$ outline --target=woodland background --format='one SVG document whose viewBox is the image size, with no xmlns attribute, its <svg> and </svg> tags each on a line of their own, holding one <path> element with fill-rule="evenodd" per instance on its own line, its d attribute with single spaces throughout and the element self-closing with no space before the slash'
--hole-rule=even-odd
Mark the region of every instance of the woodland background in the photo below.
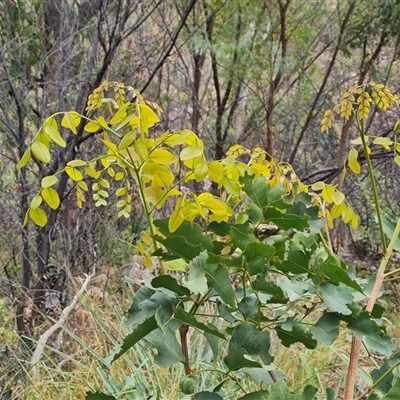
<svg viewBox="0 0 400 400">
<path fill-rule="evenodd" d="M 373 81 L 386 84 L 394 94 L 399 92 L 400 52 L 400 5 L 397 0 L 32 0 L 3 0 L 0 4 L 0 289 L 1 320 L 8 321 L 11 310 L 16 314 L 11 323 L 17 332 L 28 337 L 38 335 L 38 330 L 28 312 L 32 303 L 38 304 L 44 291 L 51 288 L 61 304 L 66 300 L 69 276 L 79 276 L 92 270 L 94 266 L 111 266 L 117 270 L 131 264 L 136 241 L 145 227 L 140 208 L 135 209 L 129 220 L 116 218 L 115 206 L 96 208 L 93 201 L 88 201 L 82 210 L 78 210 L 67 177 L 61 179 L 57 188 L 63 204 L 60 209 L 51 211 L 48 224 L 43 228 L 23 224 L 30 200 L 40 186 L 42 177 L 57 171 L 75 157 L 89 159 L 100 144 L 93 135 L 80 134 L 69 141 L 68 147 L 59 150 L 51 165 L 45 167 L 39 162 L 27 169 L 17 170 L 16 165 L 46 117 L 58 111 L 76 110 L 84 115 L 88 95 L 104 80 L 119 81 L 136 88 L 149 100 L 160 104 L 164 111 L 158 131 L 191 129 L 204 140 L 210 158 L 221 159 L 232 144 L 241 144 L 248 148 L 262 147 L 277 161 L 291 163 L 302 181 L 310 185 L 317 181 L 334 182 L 346 195 L 360 217 L 362 228 L 356 232 L 339 225 L 334 232 L 336 250 L 344 254 L 351 253 L 353 261 L 369 269 L 380 250 L 375 244 L 378 233 L 372 210 L 371 194 L 366 187 L 364 169 L 360 175 L 343 177 L 341 173 L 354 131 L 350 122 L 336 124 L 329 134 L 321 133 L 321 120 L 325 111 L 333 107 L 347 87 Z M 379 148 L 373 155 L 385 217 L 389 221 L 400 214 L 400 180 L 392 154 Z M 374 112 L 367 123 L 367 134 L 393 136 L 393 125 L 400 117 L 400 110 L 384 113 Z"/>
</svg>

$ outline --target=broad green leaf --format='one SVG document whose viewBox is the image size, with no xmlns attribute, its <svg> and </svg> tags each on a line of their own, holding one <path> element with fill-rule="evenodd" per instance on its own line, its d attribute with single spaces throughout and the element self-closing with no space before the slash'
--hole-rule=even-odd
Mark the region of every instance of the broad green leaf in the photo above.
<svg viewBox="0 0 400 400">
<path fill-rule="evenodd" d="M 135 328 L 139 324 L 144 323 L 146 316 L 140 305 L 144 300 L 149 299 L 154 295 L 155 291 L 147 286 L 142 286 L 134 295 L 132 303 L 127 313 L 125 323 L 130 328 Z"/>
<path fill-rule="evenodd" d="M 105 393 L 97 392 L 87 392 L 86 395 L 85 400 L 117 400 L 114 396 L 103 394 Z"/>
<path fill-rule="evenodd" d="M 273 384 L 270 391 L 264 390 L 248 394 L 240 398 L 240 400 L 303 400 L 315 400 L 316 396 L 318 390 L 310 385 L 305 388 L 303 393 L 297 394 L 291 393 L 287 387 L 285 382 L 281 380 L 281 382 Z"/>
<path fill-rule="evenodd" d="M 63 119 L 62 117 L 61 125 L 66 128 L 71 130 L 75 135 L 77 134 L 77 130 L 76 129 L 79 125 L 81 121 L 81 117 L 77 112 L 73 111 L 65 113 Z"/>
<path fill-rule="evenodd" d="M 255 355 L 260 356 L 265 364 L 268 365 L 273 361 L 273 357 L 269 353 L 271 341 L 269 333 L 266 331 L 259 331 L 253 323 L 248 322 L 244 322 L 235 328 L 231 337 L 230 344 L 237 349 L 245 349 L 248 354 L 255 356 Z"/>
<path fill-rule="evenodd" d="M 258 312 L 258 302 L 257 298 L 255 294 L 251 294 L 242 298 L 242 299 L 238 305 L 238 309 L 242 314 L 245 319 L 253 318 Z"/>
<path fill-rule="evenodd" d="M 122 344 L 118 346 L 114 353 L 107 357 L 104 361 L 107 365 L 109 365 L 118 359 L 138 342 L 142 339 L 146 337 L 146 339 L 151 332 L 158 328 L 158 326 L 154 315 L 153 315 L 135 328 L 133 332 L 125 337 Z"/>
<path fill-rule="evenodd" d="M 74 181 L 81 181 L 83 178 L 83 176 L 81 172 L 77 169 L 73 167 L 67 166 L 65 169 L 65 171 L 70 178 Z"/>
<path fill-rule="evenodd" d="M 303 297 L 304 293 L 310 290 L 310 284 L 298 280 L 294 278 L 290 279 L 285 276 L 281 276 L 276 279 L 277 284 L 281 289 L 285 295 L 286 298 L 293 302 L 298 300 Z"/>
<path fill-rule="evenodd" d="M 244 368 L 239 371 L 248 374 L 257 385 L 261 387 L 264 385 L 269 385 L 275 382 L 272 377 L 270 373 L 271 371 L 265 368 Z M 287 378 L 285 375 L 281 374 L 276 371 L 274 371 L 274 380 L 275 378 L 278 382 Z"/>
<path fill-rule="evenodd" d="M 46 164 L 50 163 L 51 158 L 49 150 L 44 144 L 36 140 L 32 143 L 31 148 L 31 153 L 40 161 Z"/>
<path fill-rule="evenodd" d="M 55 175 L 51 175 L 44 177 L 41 182 L 41 184 L 42 188 L 46 188 L 52 186 L 58 181 L 58 177 Z"/>
<path fill-rule="evenodd" d="M 228 355 L 223 360 L 225 364 L 229 369 L 231 371 L 239 370 L 239 369 L 247 367 L 248 368 L 261 368 L 261 363 L 253 361 L 244 356 L 248 356 L 248 352 L 243 348 L 238 349 L 230 343 Z"/>
<path fill-rule="evenodd" d="M 207 266 L 206 272 L 211 282 L 212 287 L 218 294 L 225 303 L 233 308 L 236 308 L 236 300 L 235 293 L 233 289 L 229 274 L 226 268 L 220 265 L 216 266 L 215 265 L 211 266 Z"/>
<path fill-rule="evenodd" d="M 272 223 L 284 230 L 295 229 L 299 231 L 305 230 L 309 226 L 306 219 L 297 215 L 286 213 L 288 212 L 281 212 L 274 208 L 267 208 L 264 214 L 265 219 L 270 223 Z"/>
<path fill-rule="evenodd" d="M 323 247 L 319 247 L 315 253 L 315 267 L 330 279 L 331 283 L 336 284 L 342 283 L 347 286 L 351 287 L 356 290 L 363 294 L 363 291 L 359 284 L 350 277 L 348 272 L 343 268 L 342 269 L 341 261 L 338 257 L 332 254 L 329 254 L 328 250 Z M 343 262 L 343 266 L 346 267 L 346 266 Z"/>
<path fill-rule="evenodd" d="M 168 219 L 154 220 L 154 224 L 166 238 L 155 237 L 156 239 L 166 247 L 170 251 L 179 258 L 183 258 L 188 262 L 205 250 L 211 251 L 213 246 L 211 237 L 203 234 L 203 229 L 198 224 L 185 221 L 183 223 L 173 234 L 170 233 L 168 227 Z"/>
<path fill-rule="evenodd" d="M 280 185 L 271 186 L 265 182 L 265 178 L 261 177 L 253 181 L 251 176 L 246 174 L 242 179 L 241 177 L 241 183 L 243 183 L 243 190 L 247 193 L 250 198 L 259 208 L 264 209 L 269 206 L 274 206 L 277 208 L 289 208 L 289 205 L 285 203 L 282 199 L 287 195 L 287 190 L 284 185 Z"/>
<path fill-rule="evenodd" d="M 186 312 L 181 308 L 175 308 L 174 313 L 174 318 L 184 324 L 192 326 L 204 332 L 206 332 L 215 336 L 221 339 L 225 339 L 225 336 L 217 330 L 210 327 L 200 322 L 193 317 L 188 313 Z"/>
<path fill-rule="evenodd" d="M 59 208 L 60 203 L 60 199 L 58 194 L 57 191 L 50 187 L 46 187 L 42 189 L 41 194 L 41 195 L 50 208 L 55 209 Z"/>
<path fill-rule="evenodd" d="M 282 325 L 276 327 L 276 331 L 280 340 L 285 347 L 289 347 L 293 344 L 298 342 L 302 343 L 309 349 L 313 349 L 317 346 L 317 342 L 312 336 L 308 325 L 298 323 L 289 330 L 284 330 Z"/>
<path fill-rule="evenodd" d="M 292 243 L 290 247 L 289 253 L 286 260 L 280 263 L 275 263 L 275 267 L 281 271 L 287 273 L 297 274 L 308 273 L 310 272 L 309 257 L 302 245 L 296 243 Z"/>
<path fill-rule="evenodd" d="M 323 284 L 318 290 L 319 295 L 322 297 L 324 303 L 329 310 L 333 312 L 337 312 L 344 315 L 350 315 L 352 312 L 348 305 L 352 304 L 353 298 L 352 294 L 349 291 L 347 287 L 342 284 L 337 286 L 330 283 Z"/>
<path fill-rule="evenodd" d="M 154 357 L 154 361 L 161 367 L 166 367 L 180 362 L 184 362 L 184 358 L 181 347 L 176 338 L 176 334 L 172 329 L 167 326 L 163 333 L 159 328 L 146 336 L 146 341 L 148 341 L 151 345 L 157 349 L 158 354 Z"/>
<path fill-rule="evenodd" d="M 204 391 L 194 394 L 194 400 L 223 400 L 223 399 L 219 394 L 212 392 L 207 391 Z"/>
<path fill-rule="evenodd" d="M 185 279 L 183 283 L 192 293 L 204 295 L 208 289 L 207 280 L 205 276 L 205 269 L 208 256 L 207 251 L 208 250 L 204 250 L 189 263 L 186 270 L 186 274 Z"/>
<path fill-rule="evenodd" d="M 172 291 L 180 296 L 189 296 L 190 294 L 190 290 L 189 290 L 185 287 L 179 284 L 178 283 L 176 279 L 169 275 L 159 275 L 151 281 L 151 284 L 153 288 L 165 288 Z"/>
<path fill-rule="evenodd" d="M 374 394 L 370 394 L 372 395 L 368 396 L 368 400 L 397 400 L 399 399 L 400 387 L 400 380 L 398 377 L 395 383 L 389 391 L 389 392 L 384 395 L 382 396 L 384 397 L 378 397 Z"/>
<path fill-rule="evenodd" d="M 61 147 L 65 148 L 66 147 L 66 143 L 64 139 L 61 135 L 58 129 L 57 124 L 54 118 L 53 119 L 55 123 L 50 122 L 52 121 L 46 120 L 46 121 L 43 128 L 45 133 L 58 145 Z M 75 128 L 75 132 L 76 134 L 76 130 Z"/>
<path fill-rule="evenodd" d="M 42 201 L 42 197 L 39 195 L 37 195 L 33 197 L 31 201 L 30 206 L 31 209 L 35 209 L 39 207 L 41 205 Z"/>
<path fill-rule="evenodd" d="M 355 333 L 360 336 L 364 336 L 364 342 L 371 352 L 378 352 L 386 356 L 390 356 L 395 347 L 392 342 L 390 337 L 387 335 L 382 336 L 380 329 L 375 322 L 369 316 L 367 312 L 362 312 L 356 319 L 351 321 L 348 325 L 348 328 Z"/>
<path fill-rule="evenodd" d="M 21 169 L 22 168 L 26 165 L 27 165 L 31 158 L 31 151 L 29 146 L 25 151 L 22 157 L 18 163 L 16 167 L 17 169 Z"/>
<path fill-rule="evenodd" d="M 274 247 L 268 244 L 259 242 L 252 242 L 247 245 L 244 250 L 243 255 L 248 265 L 248 271 L 251 276 L 256 275 L 266 268 L 269 263 L 273 259 L 275 251 Z"/>
<path fill-rule="evenodd" d="M 31 208 L 29 211 L 29 216 L 35 224 L 41 227 L 45 226 L 47 222 L 47 216 L 44 210 L 39 207 L 34 209 Z"/>
<path fill-rule="evenodd" d="M 326 313 L 318 321 L 316 325 L 310 329 L 312 335 L 315 340 L 328 346 L 333 344 L 339 333 L 339 326 L 340 322 L 336 315 L 330 313 Z"/>
</svg>

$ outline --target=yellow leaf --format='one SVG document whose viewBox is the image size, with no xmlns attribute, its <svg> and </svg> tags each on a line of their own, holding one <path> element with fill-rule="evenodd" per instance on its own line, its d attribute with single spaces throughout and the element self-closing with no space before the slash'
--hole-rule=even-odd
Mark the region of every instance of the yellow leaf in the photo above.
<svg viewBox="0 0 400 400">
<path fill-rule="evenodd" d="M 83 178 L 83 176 L 81 172 L 77 169 L 73 167 L 67 166 L 65 169 L 65 171 L 68 175 L 73 181 L 81 181 Z"/>
<path fill-rule="evenodd" d="M 354 213 L 353 217 L 351 221 L 352 227 L 353 229 L 357 229 L 357 228 L 359 224 L 359 220 L 358 216 Z"/>
<path fill-rule="evenodd" d="M 174 211 L 171 215 L 168 222 L 168 228 L 171 233 L 175 232 L 181 225 L 184 221 L 184 217 L 181 211 L 182 200 L 182 196 L 177 203 Z"/>
<path fill-rule="evenodd" d="M 199 147 L 187 147 L 180 152 L 180 159 L 183 161 L 190 160 L 203 155 L 203 149 Z"/>
<path fill-rule="evenodd" d="M 81 121 L 81 117 L 77 112 L 73 111 L 69 112 L 66 112 L 61 122 L 61 125 L 66 128 L 71 130 L 74 134 L 78 134 L 76 129 L 79 125 Z"/>
<path fill-rule="evenodd" d="M 203 161 L 196 165 L 196 166 L 194 170 L 194 174 L 196 182 L 200 182 L 207 176 L 208 172 L 208 165 L 206 161 L 204 159 Z"/>
<path fill-rule="evenodd" d="M 148 156 L 148 148 L 145 141 L 144 137 L 139 137 L 135 142 L 134 147 L 137 154 L 139 155 L 140 159 L 144 161 L 147 160 Z"/>
<path fill-rule="evenodd" d="M 42 202 L 42 197 L 40 195 L 35 195 L 31 201 L 30 206 L 31 209 L 35 209 L 39 207 Z"/>
<path fill-rule="evenodd" d="M 60 199 L 58 194 L 57 191 L 50 187 L 46 187 L 42 189 L 41 194 L 44 200 L 48 205 L 49 207 L 53 209 L 57 209 L 59 207 L 60 203 Z"/>
<path fill-rule="evenodd" d="M 47 176 L 42 179 L 41 184 L 42 188 L 44 188 L 49 187 L 54 185 L 58 180 L 57 176 L 53 175 L 49 175 L 51 176 Z"/>
<path fill-rule="evenodd" d="M 155 149 L 149 153 L 149 155 L 148 159 L 157 163 L 162 164 L 171 164 L 175 162 L 176 160 L 176 156 L 166 149 L 157 148 Z"/>
<path fill-rule="evenodd" d="M 336 219 L 337 218 L 341 216 L 343 212 L 346 208 L 346 205 L 344 201 L 343 203 L 339 204 L 334 204 L 331 209 L 330 211 L 332 216 L 332 218 Z"/>
<path fill-rule="evenodd" d="M 78 187 L 86 191 L 88 191 L 88 187 L 86 183 L 87 182 L 81 181 L 78 182 Z"/>
<path fill-rule="evenodd" d="M 140 128 L 142 132 L 146 134 L 148 133 L 148 129 L 150 128 L 160 121 L 159 117 L 157 115 L 148 105 L 144 103 L 140 103 L 139 106 L 139 112 Z"/>
<path fill-rule="evenodd" d="M 118 172 L 117 174 L 116 172 L 115 179 L 117 181 L 118 181 L 122 180 L 125 176 L 124 172 Z"/>
<path fill-rule="evenodd" d="M 26 165 L 27 165 L 31 158 L 31 152 L 29 146 L 25 151 L 22 157 L 18 163 L 16 167 L 17 169 L 21 169 L 22 168 Z"/>
<path fill-rule="evenodd" d="M 101 141 L 114 153 L 118 151 L 117 148 L 117 146 L 113 143 L 107 140 L 102 139 Z"/>
<path fill-rule="evenodd" d="M 44 163 L 49 163 L 51 159 L 49 150 L 43 143 L 36 141 L 34 141 L 31 146 L 31 151 L 36 158 L 40 161 Z"/>
<path fill-rule="evenodd" d="M 92 121 L 90 121 L 85 125 L 84 130 L 89 133 L 94 133 L 98 132 L 100 128 L 100 124 L 98 122 Z"/>
<path fill-rule="evenodd" d="M 319 181 L 315 183 L 311 186 L 311 189 L 316 191 L 319 190 L 323 190 L 325 186 L 325 183 L 320 181 Z"/>
<path fill-rule="evenodd" d="M 175 259 L 177 260 L 173 260 L 165 262 L 165 264 L 168 270 L 175 271 L 185 271 L 187 264 L 183 259 Z"/>
<path fill-rule="evenodd" d="M 110 166 L 107 170 L 108 175 L 113 178 L 115 177 L 115 170 L 111 167 Z"/>
<path fill-rule="evenodd" d="M 359 174 L 361 171 L 361 167 L 358 161 L 358 151 L 354 148 L 353 148 L 349 151 L 348 158 L 348 164 L 349 168 L 354 172 L 352 173 Z"/>
<path fill-rule="evenodd" d="M 208 174 L 211 179 L 215 182 L 218 183 L 222 180 L 224 172 L 224 168 L 219 161 L 214 161 L 208 164 Z"/>
<path fill-rule="evenodd" d="M 227 192 L 231 194 L 236 195 L 240 194 L 241 190 L 239 183 L 235 180 L 224 177 L 222 183 L 223 187 L 227 190 Z"/>
<path fill-rule="evenodd" d="M 194 194 L 193 193 L 193 197 L 195 201 L 196 208 L 200 216 L 205 220 L 206 218 L 203 208 L 199 201 L 198 197 Z"/>
<path fill-rule="evenodd" d="M 87 164 L 88 163 L 82 160 L 77 159 L 75 160 L 70 161 L 66 164 L 69 166 L 74 167 L 86 166 Z"/>
<path fill-rule="evenodd" d="M 345 197 L 344 194 L 338 191 L 334 191 L 336 192 L 331 196 L 334 203 L 338 205 L 342 203 L 343 202 Z"/>
<path fill-rule="evenodd" d="M 45 132 L 55 143 L 61 147 L 66 147 L 66 143 L 59 131 L 57 125 L 57 123 L 54 117 L 51 117 L 46 120 L 43 128 Z"/>
<path fill-rule="evenodd" d="M 354 213 L 351 207 L 347 207 L 344 211 L 342 215 L 342 216 L 344 223 L 348 223 L 353 220 L 354 214 Z"/>
<path fill-rule="evenodd" d="M 335 188 L 333 186 L 329 185 L 325 185 L 322 191 L 321 195 L 324 200 L 329 204 L 333 202 L 333 200 L 332 196 L 333 196 L 335 192 Z"/>
<path fill-rule="evenodd" d="M 117 112 L 112 118 L 109 123 L 113 126 L 117 124 L 117 123 L 121 121 L 126 117 L 127 113 L 126 111 L 127 109 L 131 104 L 132 103 L 125 103 Z"/>
<path fill-rule="evenodd" d="M 136 132 L 137 131 L 132 130 L 130 131 L 124 135 L 119 144 L 118 147 L 119 150 L 123 150 L 130 146 L 135 140 L 137 135 Z"/>
<path fill-rule="evenodd" d="M 99 179 L 98 178 L 100 174 L 100 171 L 96 171 L 93 167 L 89 166 L 88 165 L 85 169 L 86 174 L 90 177 L 95 179 Z"/>
<path fill-rule="evenodd" d="M 37 209 L 30 209 L 29 212 L 29 216 L 33 222 L 37 225 L 41 227 L 45 226 L 47 222 L 47 218 L 46 214 L 43 209 L 39 208 L 35 208 Z"/>
<path fill-rule="evenodd" d="M 142 175 L 152 181 L 154 186 L 163 187 L 167 187 L 173 183 L 174 179 L 174 175 L 170 169 L 162 165 L 151 162 L 146 162 L 142 169 Z"/>
<path fill-rule="evenodd" d="M 149 253 L 148 252 L 145 256 L 144 260 L 144 264 L 148 269 L 152 268 L 152 262 L 151 257 Z"/>
</svg>

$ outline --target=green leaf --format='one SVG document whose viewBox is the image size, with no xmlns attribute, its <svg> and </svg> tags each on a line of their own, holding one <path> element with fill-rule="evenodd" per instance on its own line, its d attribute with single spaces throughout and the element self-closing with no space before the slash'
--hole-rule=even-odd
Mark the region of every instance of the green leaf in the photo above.
<svg viewBox="0 0 400 400">
<path fill-rule="evenodd" d="M 240 371 L 248 374 L 257 385 L 261 387 L 264 385 L 269 385 L 275 382 L 272 377 L 270 373 L 270 371 L 265 368 L 244 368 Z M 285 375 L 278 373 L 274 370 L 274 378 L 278 381 L 280 381 L 287 378 Z"/>
<path fill-rule="evenodd" d="M 274 256 L 275 248 L 269 244 L 257 242 L 252 242 L 247 245 L 243 253 L 243 254 L 248 265 L 248 273 L 252 276 L 262 272 L 263 268 L 272 260 Z"/>
<path fill-rule="evenodd" d="M 247 174 L 241 179 L 241 183 L 245 186 L 243 186 L 243 190 L 247 193 L 250 198 L 259 208 L 263 210 L 267 207 L 272 205 L 278 208 L 288 208 L 289 206 L 282 199 L 287 195 L 287 191 L 284 185 L 277 185 L 271 186 L 265 182 L 265 178 L 261 177 L 253 181 L 253 177 Z"/>
<path fill-rule="evenodd" d="M 241 312 L 245 319 L 252 318 L 258 313 L 258 303 L 257 298 L 254 294 L 250 294 L 250 295 L 243 297 L 239 304 L 238 305 L 238 310 Z"/>
<path fill-rule="evenodd" d="M 40 161 L 46 164 L 50 163 L 51 158 L 49 150 L 46 146 L 46 145 L 40 142 L 36 141 L 34 141 L 31 146 L 31 153 Z"/>
<path fill-rule="evenodd" d="M 52 186 L 58 181 L 58 177 L 55 175 L 51 175 L 44 177 L 41 182 L 41 184 L 42 188 L 46 188 Z"/>
<path fill-rule="evenodd" d="M 346 270 L 342 268 L 341 264 L 341 260 L 336 256 L 328 253 L 328 250 L 324 247 L 320 247 L 315 254 L 315 265 L 317 269 L 321 271 L 329 278 L 332 283 L 336 285 L 341 283 L 354 289 L 364 294 L 363 290 L 356 281 L 351 278 Z"/>
<path fill-rule="evenodd" d="M 273 361 L 273 357 L 269 353 L 270 344 L 271 342 L 269 333 L 266 331 L 259 331 L 253 323 L 248 322 L 244 322 L 235 328 L 232 335 L 230 343 L 232 345 L 237 349 L 245 349 L 249 355 L 257 355 L 261 357 L 266 365 L 268 365 Z"/>
<path fill-rule="evenodd" d="M 201 391 L 203 392 L 199 392 L 194 395 L 194 400 L 223 400 L 223 399 L 219 394 L 207 391 Z"/>
<path fill-rule="evenodd" d="M 289 347 L 293 344 L 298 342 L 302 343 L 309 349 L 313 349 L 317 346 L 317 342 L 312 336 L 308 325 L 297 323 L 288 330 L 283 329 L 283 325 L 276 326 L 276 331 L 280 340 L 285 347 Z"/>
<path fill-rule="evenodd" d="M 309 226 L 306 219 L 297 215 L 281 212 L 274 208 L 269 208 L 264 212 L 264 217 L 268 222 L 273 223 L 283 230 L 295 229 L 299 231 L 305 230 Z"/>
<path fill-rule="evenodd" d="M 208 289 L 207 280 L 205 276 L 205 269 L 208 256 L 206 249 L 193 259 L 189 264 L 186 269 L 186 274 L 185 279 L 183 283 L 192 293 L 204 295 Z"/>
<path fill-rule="evenodd" d="M 165 288 L 172 291 L 180 296 L 189 296 L 190 294 L 190 290 L 189 290 L 185 287 L 181 285 L 179 285 L 176 279 L 169 275 L 161 275 L 151 280 L 151 284 L 153 288 Z"/>
<path fill-rule="evenodd" d="M 230 279 L 229 274 L 226 268 L 220 265 L 216 266 L 215 265 L 211 266 L 206 266 L 206 273 L 209 277 L 212 286 L 224 302 L 233 308 L 236 308 L 236 302 L 235 293 L 232 287 Z"/>
<path fill-rule="evenodd" d="M 328 346 L 333 344 L 339 333 L 339 328 L 340 322 L 337 316 L 333 314 L 327 313 L 320 318 L 317 323 L 310 331 L 312 335 L 315 340 Z"/>
<path fill-rule="evenodd" d="M 47 216 L 44 210 L 39 207 L 34 209 L 29 209 L 29 216 L 35 224 L 41 227 L 45 226 L 47 222 Z"/>
<path fill-rule="evenodd" d="M 31 151 L 29 146 L 25 151 L 23 155 L 17 165 L 16 168 L 19 169 L 23 168 L 26 164 L 27 165 L 31 158 Z"/>
<path fill-rule="evenodd" d="M 267 281 L 263 279 L 256 279 L 252 284 L 252 286 L 253 290 L 271 295 L 272 295 L 272 299 L 267 302 L 287 302 L 288 300 L 285 296 L 281 288 L 273 282 Z"/>
<path fill-rule="evenodd" d="M 280 263 L 275 263 L 275 267 L 279 270 L 286 273 L 299 274 L 308 273 L 310 272 L 309 257 L 306 253 L 304 248 L 302 245 L 293 242 L 290 247 L 289 253 L 286 260 Z"/>
<path fill-rule="evenodd" d="M 380 330 L 375 321 L 371 320 L 367 312 L 362 312 L 356 319 L 352 321 L 348 324 L 348 328 L 355 333 L 360 337 L 365 336 L 364 341 L 365 345 L 369 348 L 371 352 L 375 351 L 386 356 L 390 356 L 395 347 L 392 342 L 390 337 L 386 335 L 382 337 Z"/>
<path fill-rule="evenodd" d="M 114 396 L 103 394 L 105 393 L 97 392 L 87 392 L 86 395 L 85 399 L 88 400 L 117 400 Z"/>
<path fill-rule="evenodd" d="M 299 394 L 295 394 L 291 393 L 287 387 L 285 382 L 281 380 L 281 382 L 273 384 L 271 390 L 269 391 L 264 390 L 248 394 L 240 398 L 246 400 L 315 400 L 316 396 L 318 390 L 315 388 L 309 385 L 305 388 L 303 393 Z"/>
<path fill-rule="evenodd" d="M 128 311 L 126 318 L 126 323 L 129 328 L 135 327 L 139 324 L 144 322 L 146 318 L 146 314 L 144 312 L 141 307 L 141 303 L 145 300 L 151 298 L 155 292 L 154 290 L 146 286 L 142 286 L 135 294 L 131 305 Z"/>
<path fill-rule="evenodd" d="M 163 311 L 163 317 L 168 320 L 173 315 L 174 309 L 178 302 L 178 298 L 169 296 L 165 293 L 161 292 L 155 292 L 151 297 L 140 302 L 139 306 L 145 313 L 147 317 L 155 314 L 160 307 Z"/>
<path fill-rule="evenodd" d="M 41 194 L 41 195 L 50 208 L 55 209 L 59 208 L 60 203 L 60 199 L 58 194 L 57 191 L 50 187 L 46 187 L 42 189 Z"/>
<path fill-rule="evenodd" d="M 175 308 L 174 313 L 174 318 L 184 324 L 192 326 L 204 332 L 206 332 L 215 336 L 221 339 L 225 339 L 225 336 L 217 330 L 210 327 L 198 321 L 192 316 L 181 308 Z"/>
<path fill-rule="evenodd" d="M 183 356 L 181 347 L 176 338 L 176 334 L 172 329 L 167 326 L 164 330 L 164 332 L 158 329 L 148 335 L 147 335 L 146 339 L 151 345 L 157 349 L 158 354 L 154 357 L 154 361 L 161 367 L 167 367 L 176 363 L 185 361 Z"/>
<path fill-rule="evenodd" d="M 237 349 L 232 345 L 230 343 L 228 355 L 223 360 L 225 364 L 229 369 L 231 371 L 239 370 L 239 369 L 247 367 L 248 368 L 261 368 L 261 363 L 253 361 L 244 356 L 248 356 L 248 352 L 243 348 Z"/>
<path fill-rule="evenodd" d="M 249 234 L 249 228 L 250 228 L 248 223 L 244 224 L 237 224 L 231 227 L 229 234 L 231 238 L 234 248 L 238 248 L 242 250 L 244 250 L 246 246 L 250 244 L 251 243 L 256 242 L 256 238 L 251 234 Z"/>
<path fill-rule="evenodd" d="M 146 337 L 147 338 L 149 334 L 153 331 L 158 328 L 158 326 L 154 315 L 153 315 L 142 323 L 137 326 L 131 334 L 127 335 L 124 339 L 122 344 L 116 348 L 116 350 L 111 355 L 104 359 L 104 362 L 108 365 L 115 361 L 119 358 L 130 349 L 138 342 L 142 339 Z"/>
<path fill-rule="evenodd" d="M 400 380 L 399 377 L 393 386 L 389 391 L 389 392 L 382 397 L 378 397 L 374 394 L 370 395 L 368 398 L 368 400 L 397 400 L 399 399 L 400 387 Z"/>
<path fill-rule="evenodd" d="M 352 295 L 349 291 L 347 287 L 342 284 L 337 286 L 330 283 L 323 284 L 318 290 L 319 295 L 322 297 L 324 303 L 330 311 L 339 313 L 345 315 L 350 315 L 352 312 L 348 305 L 352 303 L 353 299 Z"/>
<path fill-rule="evenodd" d="M 165 248 L 180 258 L 190 261 L 204 250 L 211 251 L 213 246 L 212 243 L 212 238 L 203 234 L 203 230 L 198 224 L 185 221 L 182 224 L 173 234 L 170 233 L 168 227 L 168 219 L 154 220 L 154 224 L 166 238 L 155 237 L 156 239 L 163 244 Z"/>
</svg>

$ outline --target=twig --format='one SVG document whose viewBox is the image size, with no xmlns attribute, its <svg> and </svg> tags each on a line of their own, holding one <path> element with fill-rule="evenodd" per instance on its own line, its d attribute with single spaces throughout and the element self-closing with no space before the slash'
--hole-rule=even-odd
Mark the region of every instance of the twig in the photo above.
<svg viewBox="0 0 400 400">
<path fill-rule="evenodd" d="M 76 306 L 78 302 L 79 298 L 84 292 L 90 280 L 94 276 L 91 274 L 86 276 L 86 278 L 80 289 L 76 294 L 73 299 L 70 305 L 64 308 L 58 321 L 40 336 L 37 346 L 31 358 L 30 363 L 32 366 L 31 373 L 34 378 L 38 376 L 37 375 L 36 364 L 41 360 L 45 346 L 50 337 L 59 329 L 60 329 Z"/>
</svg>

